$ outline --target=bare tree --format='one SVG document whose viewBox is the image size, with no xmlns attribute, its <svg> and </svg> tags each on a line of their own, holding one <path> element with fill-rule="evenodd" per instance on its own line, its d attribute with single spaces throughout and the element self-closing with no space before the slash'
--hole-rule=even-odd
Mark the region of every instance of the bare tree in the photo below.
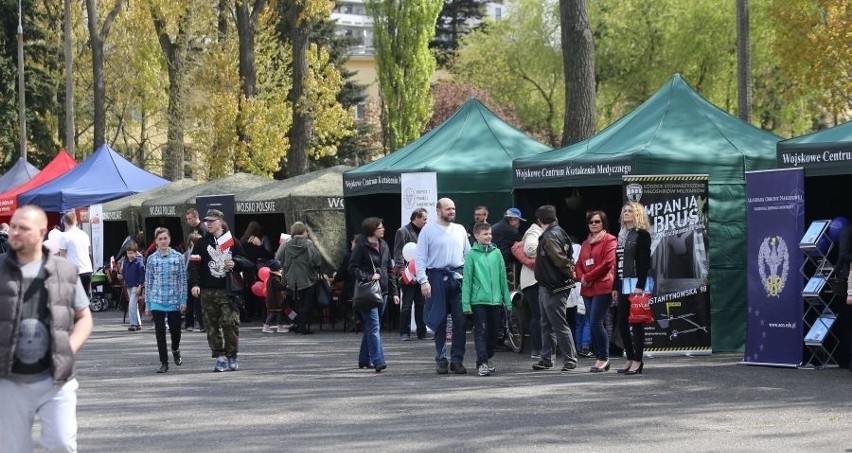
<svg viewBox="0 0 852 453">
<path fill-rule="evenodd" d="M 738 79 L 738 117 L 742 120 L 748 123 L 751 117 L 752 90 L 751 73 L 750 50 L 750 38 L 749 9 L 748 0 L 737 0 L 736 6 L 737 24 L 737 57 Z"/>
<path fill-rule="evenodd" d="M 578 142 L 593 135 L 595 128 L 595 69 L 593 36 L 588 15 L 587 0 L 559 0 L 560 11 L 563 65 L 565 89 L 565 114 L 563 126 L 562 141 L 563 146 Z"/>
<path fill-rule="evenodd" d="M 96 149 L 105 143 L 105 91 L 103 66 L 104 68 L 104 42 L 108 36 L 112 25 L 122 5 L 125 0 L 116 0 L 100 29 L 98 29 L 98 13 L 97 0 L 86 0 L 86 4 L 90 42 L 92 53 L 94 120 L 94 148 Z"/>
</svg>

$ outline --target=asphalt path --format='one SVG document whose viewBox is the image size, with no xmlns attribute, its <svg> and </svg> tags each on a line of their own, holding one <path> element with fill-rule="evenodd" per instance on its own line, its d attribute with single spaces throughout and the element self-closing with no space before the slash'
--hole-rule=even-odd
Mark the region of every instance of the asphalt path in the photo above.
<svg viewBox="0 0 852 453">
<path fill-rule="evenodd" d="M 383 331 L 388 369 L 381 373 L 356 368 L 361 335 L 326 328 L 313 335 L 263 334 L 257 322 L 241 327 L 239 372 L 215 373 L 204 333 L 184 333 L 181 348 L 185 362 L 164 374 L 154 374 L 159 365 L 154 335 L 150 323 L 142 332 L 128 332 L 118 311 L 95 313 L 95 331 L 78 359 L 79 398 L 78 411 L 80 452 L 212 451 L 700 451 L 852 451 L 852 373 L 845 369 L 805 370 L 738 365 L 740 354 L 647 359 L 643 375 L 623 376 L 614 372 L 625 360 L 612 360 L 613 372 L 595 374 L 587 372 L 593 361 L 583 358 L 576 372 L 532 371 L 530 356 L 504 352 L 497 353 L 498 374 L 486 377 L 476 376 L 472 334 L 468 334 L 467 375 L 436 375 L 434 368 L 434 343 L 429 341 L 400 342 L 396 333 Z"/>
</svg>

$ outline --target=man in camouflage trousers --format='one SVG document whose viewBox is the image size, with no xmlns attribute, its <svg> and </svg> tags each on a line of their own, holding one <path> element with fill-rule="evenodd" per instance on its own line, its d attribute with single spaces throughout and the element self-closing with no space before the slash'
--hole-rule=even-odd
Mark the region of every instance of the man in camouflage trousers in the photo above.
<svg viewBox="0 0 852 453">
<path fill-rule="evenodd" d="M 232 298 L 233 281 L 243 282 L 239 273 L 246 262 L 244 250 L 238 240 L 231 236 L 224 221 L 223 212 L 210 208 L 204 218 L 208 231 L 194 246 L 190 258 L 188 278 L 192 296 L 200 298 L 203 310 L 204 321 L 207 328 L 207 340 L 213 356 L 216 360 L 214 372 L 235 371 L 240 367 L 237 360 L 240 317 L 239 307 Z"/>
</svg>

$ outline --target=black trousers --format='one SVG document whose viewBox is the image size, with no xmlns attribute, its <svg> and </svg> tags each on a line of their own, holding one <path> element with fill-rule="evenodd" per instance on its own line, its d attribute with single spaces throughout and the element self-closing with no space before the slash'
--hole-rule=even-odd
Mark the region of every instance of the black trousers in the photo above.
<svg viewBox="0 0 852 453">
<path fill-rule="evenodd" d="M 628 295 L 621 294 L 619 297 L 617 311 L 617 322 L 619 331 L 623 342 L 627 360 L 636 361 L 643 361 L 643 355 L 645 336 L 645 324 L 629 324 L 628 320 L 629 316 L 630 306 Z"/>
<path fill-rule="evenodd" d="M 88 298 L 91 298 L 91 289 L 92 271 L 87 273 L 80 273 L 79 276 L 82 285 L 85 291 Z"/>
<path fill-rule="evenodd" d="M 168 362 L 168 352 L 166 346 L 166 329 L 165 324 L 168 322 L 172 345 L 171 349 L 174 351 L 179 350 L 181 335 L 181 313 L 178 311 L 168 311 L 152 310 L 152 315 L 154 319 L 155 332 L 160 362 L 164 363 Z"/>
<path fill-rule="evenodd" d="M 296 310 L 298 315 L 297 320 L 298 331 L 302 333 L 307 331 L 307 327 L 314 310 L 316 304 L 317 294 L 317 286 L 315 283 L 314 285 L 304 289 L 298 290 L 297 295 Z"/>
<path fill-rule="evenodd" d="M 201 304 L 200 299 L 189 294 L 188 293 L 187 302 L 187 306 L 185 314 L 185 323 L 184 321 L 185 328 L 194 328 L 197 319 L 200 329 L 204 329 L 204 324 Z"/>
</svg>

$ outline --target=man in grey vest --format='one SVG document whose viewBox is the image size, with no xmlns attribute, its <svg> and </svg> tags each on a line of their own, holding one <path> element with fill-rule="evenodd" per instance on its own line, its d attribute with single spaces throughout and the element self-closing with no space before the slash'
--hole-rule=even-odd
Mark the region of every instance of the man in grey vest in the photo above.
<svg viewBox="0 0 852 453">
<path fill-rule="evenodd" d="M 35 416 L 41 419 L 41 441 L 44 451 L 77 451 L 76 395 L 78 386 L 75 376 L 75 357 L 91 333 L 93 326 L 88 299 L 79 278 L 77 266 L 60 257 L 47 253 L 42 241 L 47 231 L 47 217 L 39 207 L 28 205 L 19 208 L 12 216 L 10 231 L 10 252 L 0 256 L 0 400 L 4 406 L 0 413 L 0 442 L 4 451 L 32 451 L 32 429 Z"/>
</svg>

